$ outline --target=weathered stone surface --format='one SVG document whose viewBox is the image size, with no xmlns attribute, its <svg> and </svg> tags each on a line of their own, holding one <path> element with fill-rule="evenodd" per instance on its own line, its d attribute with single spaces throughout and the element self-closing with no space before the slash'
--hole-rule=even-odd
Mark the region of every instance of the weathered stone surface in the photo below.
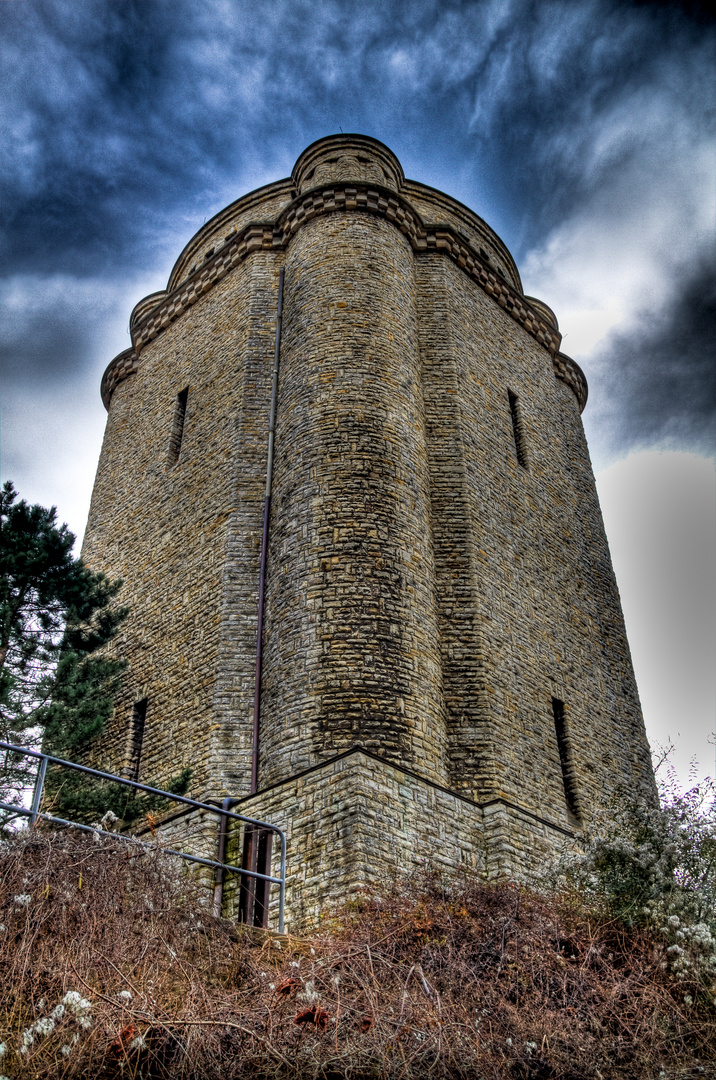
<svg viewBox="0 0 716 1080">
<path fill-rule="evenodd" d="M 345 212 L 312 220 L 297 235 L 286 257 L 286 295 L 276 456 L 277 464 L 273 489 L 267 622 L 275 630 L 266 637 L 264 688 L 265 715 L 273 717 L 262 740 L 263 776 L 268 783 L 361 741 L 367 747 L 420 770 L 433 779 L 445 779 L 445 728 L 437 638 L 427 469 L 413 254 L 402 234 L 380 219 Z"/>
<path fill-rule="evenodd" d="M 580 417 L 587 385 L 578 366 L 561 352 L 556 318 L 543 302 L 526 298 L 508 250 L 480 218 L 443 194 L 406 179 L 390 150 L 365 137 L 337 136 L 313 144 L 298 160 L 292 176 L 242 198 L 206 225 L 181 254 L 166 291 L 138 303 L 132 318 L 132 347 L 111 363 L 102 384 L 109 415 L 83 551 L 90 566 L 123 578 L 131 614 L 113 648 L 129 660 L 128 674 L 98 757 L 111 769 L 126 767 L 134 701 L 149 699 L 139 777 L 162 787 L 186 765 L 193 770 L 191 794 L 203 798 L 244 797 L 243 811 L 287 826 L 294 924 L 387 866 L 408 865 L 432 852 L 451 865 L 466 861 L 490 873 L 518 871 L 548 857 L 622 782 L 653 797 L 653 779 L 620 607 Z M 259 564 L 278 279 L 285 269 L 285 296 L 264 628 L 259 791 L 250 795 Z M 176 400 L 186 390 L 185 416 Z"/>
</svg>

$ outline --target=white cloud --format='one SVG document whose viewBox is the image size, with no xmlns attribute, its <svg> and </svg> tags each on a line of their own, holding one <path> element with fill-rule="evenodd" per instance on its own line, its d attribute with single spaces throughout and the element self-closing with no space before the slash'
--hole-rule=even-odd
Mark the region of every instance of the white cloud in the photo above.
<svg viewBox="0 0 716 1080">
<path fill-rule="evenodd" d="M 146 294 L 164 286 L 164 280 L 115 281 L 110 286 L 105 280 L 77 279 L 67 275 L 17 275 L 0 286 L 0 299 L 9 357 L 0 406 L 2 429 L 0 473 L 3 482 L 11 479 L 23 499 L 57 507 L 59 519 L 67 523 L 80 540 L 83 535 L 106 416 L 100 397 L 100 381 L 104 368 L 116 354 L 129 347 L 128 318 L 133 305 Z"/>
<path fill-rule="evenodd" d="M 99 379 L 84 379 L 80 382 L 58 388 L 47 386 L 29 390 L 22 388 L 12 389 L 4 394 L 2 404 L 3 438 L 14 447 L 9 461 L 2 461 L 2 481 L 11 480 L 21 497 L 30 502 L 46 506 L 57 505 L 58 520 L 66 523 L 77 538 L 78 549 L 85 529 L 92 487 L 107 415 L 99 399 Z"/>
<path fill-rule="evenodd" d="M 682 780 L 687 780 L 690 761 L 696 760 L 699 775 L 714 773 L 713 733 L 716 720 L 716 675 L 713 662 L 716 655 L 716 473 L 713 460 L 686 453 L 641 452 L 633 454 L 597 474 L 597 484 L 620 593 L 648 734 L 653 746 L 675 743 L 674 763 Z"/>
<path fill-rule="evenodd" d="M 627 330 L 665 305 L 672 295 L 674 282 L 713 240 L 714 161 L 713 144 L 681 109 L 667 109 L 642 89 L 621 102 L 595 125 L 591 145 L 581 147 L 584 156 L 583 181 L 588 189 L 578 207 L 527 256 L 521 269 L 526 292 L 544 299 L 556 311 L 565 340 L 564 351 L 576 357 L 590 354 L 611 330 Z"/>
</svg>

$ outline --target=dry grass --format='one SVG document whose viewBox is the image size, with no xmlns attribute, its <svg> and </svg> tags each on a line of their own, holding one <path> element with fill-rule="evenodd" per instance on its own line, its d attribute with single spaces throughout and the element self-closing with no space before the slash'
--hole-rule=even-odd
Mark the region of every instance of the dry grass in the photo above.
<svg viewBox="0 0 716 1080">
<path fill-rule="evenodd" d="M 36 832 L 0 847 L 0 1041 L 6 1045 L 0 1075 L 50 1080 L 65 1078 L 153 1077 L 175 1080 L 229 1080 L 240 1077 L 306 1077 L 408 1080 L 427 1077 L 484 1080 L 597 1080 L 716 1076 L 716 1013 L 713 987 L 675 980 L 664 966 L 663 945 L 640 932 L 591 923 L 588 914 L 509 886 L 454 880 L 447 889 L 429 875 L 352 908 L 311 939 L 257 939 L 240 927 L 211 918 L 177 864 L 158 850 L 149 855 L 118 841 Z M 64 1013 L 42 1027 L 65 998 Z"/>
</svg>

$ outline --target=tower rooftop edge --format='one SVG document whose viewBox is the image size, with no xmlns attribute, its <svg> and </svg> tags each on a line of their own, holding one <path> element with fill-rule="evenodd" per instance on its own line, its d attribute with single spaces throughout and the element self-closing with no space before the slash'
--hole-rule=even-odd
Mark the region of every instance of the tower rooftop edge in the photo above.
<svg viewBox="0 0 716 1080">
<path fill-rule="evenodd" d="M 517 266 L 501 239 L 477 214 L 447 194 L 406 178 L 398 158 L 386 145 L 369 136 L 341 133 L 316 140 L 299 155 L 290 177 L 249 192 L 218 213 L 191 238 L 172 269 L 166 291 L 153 293 L 139 301 L 129 317 L 132 346 L 113 359 L 102 378 L 102 398 L 107 408 L 116 383 L 135 371 L 143 345 L 179 316 L 252 250 L 284 248 L 297 228 L 316 214 L 349 208 L 385 216 L 404 230 L 416 252 L 439 250 L 469 274 L 555 357 L 555 372 L 571 386 L 583 410 L 587 399 L 587 382 L 579 364 L 559 351 L 561 337 L 555 313 L 542 301 L 524 295 Z M 349 191 L 356 186 L 356 198 L 352 199 Z"/>
</svg>

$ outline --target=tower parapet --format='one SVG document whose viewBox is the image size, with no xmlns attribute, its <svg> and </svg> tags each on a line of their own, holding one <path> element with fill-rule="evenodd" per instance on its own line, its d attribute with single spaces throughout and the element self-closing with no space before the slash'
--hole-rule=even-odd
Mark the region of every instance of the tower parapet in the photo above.
<svg viewBox="0 0 716 1080">
<path fill-rule="evenodd" d="M 399 193 L 403 185 L 404 176 L 401 164 L 389 148 L 369 137 L 343 134 L 319 139 L 301 153 L 292 171 L 292 179 L 299 196 L 307 191 L 328 184 L 348 182 L 378 185 Z"/>
</svg>

